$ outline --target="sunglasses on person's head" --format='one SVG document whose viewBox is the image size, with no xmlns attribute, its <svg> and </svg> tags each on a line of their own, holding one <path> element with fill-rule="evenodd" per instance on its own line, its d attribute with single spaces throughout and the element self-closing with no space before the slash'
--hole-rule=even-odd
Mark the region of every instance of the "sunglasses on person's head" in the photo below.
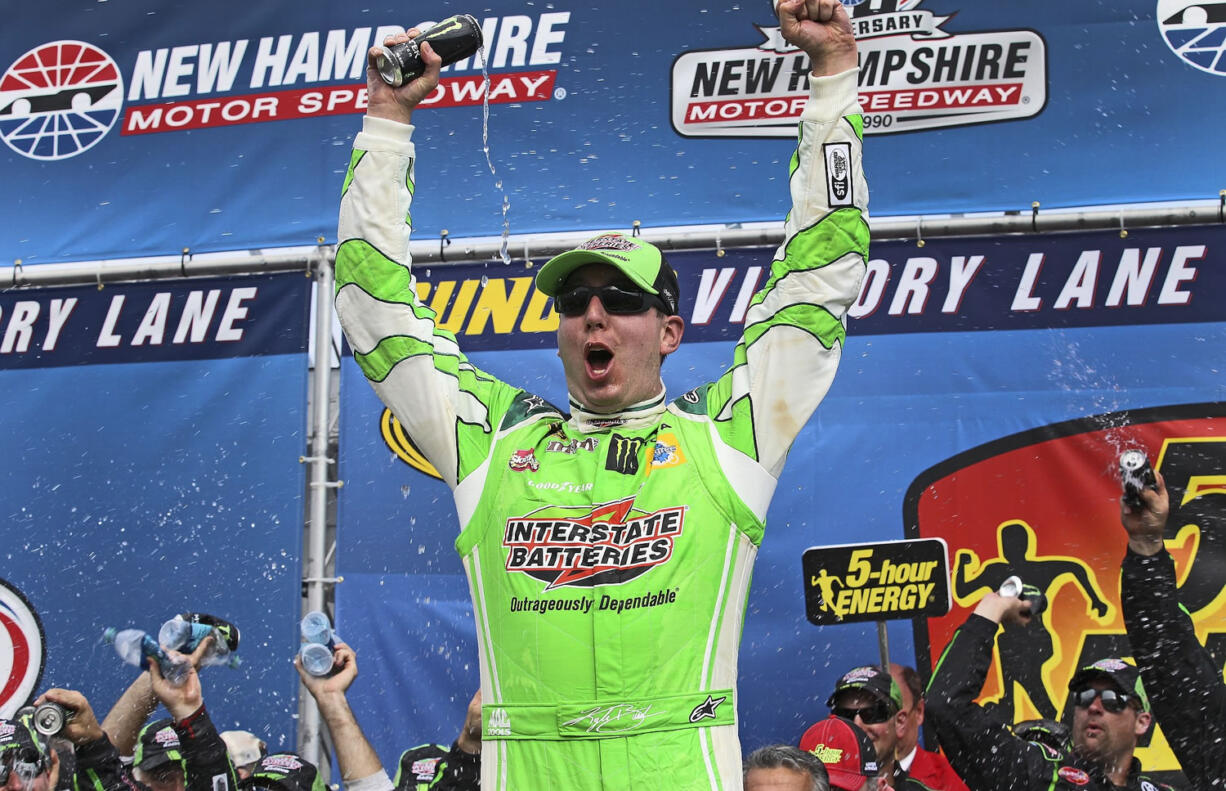
<svg viewBox="0 0 1226 791">
<path fill-rule="evenodd" d="M 654 306 L 667 313 L 667 308 L 659 297 L 640 290 L 614 285 L 606 285 L 599 287 L 580 286 L 558 293 L 555 298 L 556 309 L 563 315 L 571 317 L 581 316 L 585 313 L 593 296 L 599 297 L 605 311 L 611 314 L 639 314 Z"/>
<path fill-rule="evenodd" d="M 1097 697 L 1101 697 L 1103 709 L 1111 713 L 1118 713 L 1124 710 L 1136 696 L 1119 692 L 1113 689 L 1096 689 L 1091 687 L 1072 692 L 1071 695 L 1074 705 L 1081 708 L 1088 708 Z"/>
<path fill-rule="evenodd" d="M 889 708 L 884 702 L 879 701 L 871 705 L 857 708 L 836 706 L 831 711 L 836 715 L 853 721 L 858 715 L 865 724 L 877 724 L 887 721 L 891 715 Z"/>
</svg>

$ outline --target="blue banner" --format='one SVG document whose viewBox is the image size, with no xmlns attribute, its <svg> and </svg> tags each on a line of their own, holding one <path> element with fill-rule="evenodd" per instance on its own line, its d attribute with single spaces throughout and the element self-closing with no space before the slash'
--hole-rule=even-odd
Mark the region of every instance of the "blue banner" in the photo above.
<svg viewBox="0 0 1226 791">
<path fill-rule="evenodd" d="M 987 443 L 1069 421 L 1083 421 L 1083 430 L 1113 429 L 1095 454 L 1049 466 L 1047 455 L 1022 456 L 1003 474 L 974 483 L 978 498 L 1002 507 L 1024 494 L 1066 514 L 1093 513 L 1092 541 L 1054 520 L 1034 523 L 1032 554 L 1085 557 L 1099 581 L 1116 579 L 1126 540 L 1119 525 L 1113 453 L 1135 442 L 1164 464 L 1152 414 L 1215 417 L 1226 394 L 1220 374 L 1226 364 L 1226 283 L 1221 267 L 1226 228 L 1200 227 L 1171 231 L 1089 233 L 875 244 L 834 387 L 793 446 L 771 507 L 754 577 L 740 652 L 739 712 L 744 747 L 794 741 L 818 718 L 839 674 L 856 665 L 880 661 L 873 624 L 814 627 L 806 621 L 801 555 L 814 546 L 938 537 L 949 545 L 951 570 L 958 552 L 986 562 L 1000 521 L 976 521 L 956 508 L 915 525 L 923 485 Z M 414 743 L 454 739 L 478 679 L 476 643 L 462 567 L 452 545 L 458 528 L 451 495 L 405 440 L 350 360 L 342 365 L 340 529 L 338 627 L 360 652 L 363 673 L 350 698 L 385 763 Z M 484 267 L 435 267 L 419 272 L 421 288 L 480 368 L 558 404 L 567 403 L 548 302 L 515 280 L 532 272 L 514 272 L 500 281 Z M 743 317 L 742 294 L 750 292 L 773 251 L 672 254 L 681 283 L 685 341 L 662 369 L 668 391 L 677 396 L 728 366 Z M 926 673 L 942 644 L 929 645 L 922 624 L 894 620 L 888 627 L 891 656 Z M 1113 586 L 1098 585 L 1110 607 L 1093 629 L 1123 633 Z M 1052 631 L 1067 636 L 1060 673 L 1079 656 L 1081 627 L 1056 623 Z M 1189 423 L 1166 429 L 1162 436 L 1213 436 L 1226 430 Z M 1054 609 L 1085 608 L 1071 588 L 1051 593 Z M 1155 771 L 1172 769 L 1169 752 L 1142 757 Z M 958 587 L 958 607 L 974 605 L 974 585 Z M 1065 691 L 1057 685 L 1049 692 L 1060 703 Z"/>
<path fill-rule="evenodd" d="M 232 621 L 240 628 L 240 668 L 210 667 L 201 675 L 207 704 L 221 729 L 240 727 L 263 735 L 279 748 L 293 747 L 298 681 L 289 661 L 296 651 L 302 556 L 303 466 L 310 280 L 296 274 L 0 293 L 0 392 L 4 393 L 0 433 L 9 438 L 0 465 L 5 556 L 3 579 L 23 595 L 42 622 L 45 668 L 35 693 L 54 685 L 82 690 L 101 719 L 139 670 L 123 664 L 101 637 L 105 627 L 136 627 L 155 634 L 163 621 L 183 611 L 207 612 Z"/>
<path fill-rule="evenodd" d="M 0 33 L 0 162 L 6 185 L 0 259 L 27 263 L 303 245 L 334 239 L 339 188 L 365 104 L 364 53 L 394 26 L 415 22 L 400 4 L 248 3 L 231 0 L 178 6 L 171 14 L 156 0 L 66 2 L 13 6 Z M 780 184 L 805 91 L 806 57 L 783 42 L 766 0 L 711 11 L 703 4 L 626 1 L 609 10 L 559 1 L 544 9 L 494 0 L 481 10 L 443 2 L 414 13 L 435 18 L 476 11 L 484 29 L 486 68 L 476 56 L 448 68 L 442 84 L 417 112 L 418 200 L 413 212 L 420 238 L 497 235 L 504 227 L 514 234 L 595 229 L 773 221 L 787 210 Z M 1226 123 L 1224 22 L 1188 0 L 1128 0 L 1047 14 L 1003 0 L 873 0 L 850 7 L 861 50 L 860 94 L 866 111 L 867 163 L 875 216 L 1027 209 L 1036 199 L 1046 208 L 1150 201 L 1215 199 L 1222 186 L 1215 152 L 1171 139 L 1171 121 L 1193 112 L 1198 125 L 1215 130 Z"/>
</svg>

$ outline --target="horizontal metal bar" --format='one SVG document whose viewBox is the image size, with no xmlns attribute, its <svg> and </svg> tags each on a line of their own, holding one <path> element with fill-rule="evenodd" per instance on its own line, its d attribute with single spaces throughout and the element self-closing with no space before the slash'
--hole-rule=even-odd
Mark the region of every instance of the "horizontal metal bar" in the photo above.
<svg viewBox="0 0 1226 791">
<path fill-rule="evenodd" d="M 1222 207 L 1217 200 L 1190 203 L 1132 205 L 1124 207 L 1100 207 L 977 214 L 870 218 L 871 237 L 875 241 L 1021 234 L 1217 224 L 1223 221 Z M 330 260 L 335 251 L 328 246 L 202 254 L 189 258 L 169 256 L 0 267 L 0 289 L 25 286 L 56 286 L 236 274 L 249 274 L 301 270 L 309 276 L 322 257 Z M 778 245 L 784 236 L 781 223 L 744 224 L 641 228 L 641 236 L 665 250 L 725 249 Z M 409 246 L 415 264 L 435 266 L 499 260 L 503 241 L 500 237 L 452 238 L 445 248 L 438 239 L 419 236 Z M 508 252 L 518 261 L 543 260 L 592 236 L 593 230 L 513 236 L 507 240 Z"/>
</svg>

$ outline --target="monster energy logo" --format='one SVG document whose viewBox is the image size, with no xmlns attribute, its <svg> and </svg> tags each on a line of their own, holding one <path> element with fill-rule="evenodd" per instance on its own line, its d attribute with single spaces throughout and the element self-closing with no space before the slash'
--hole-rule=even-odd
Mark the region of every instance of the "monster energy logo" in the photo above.
<svg viewBox="0 0 1226 791">
<path fill-rule="evenodd" d="M 646 438 L 639 438 L 627 437 L 614 433 L 610 441 L 605 468 L 626 475 L 636 475 L 639 469 L 641 451 L 646 442 Z"/>
</svg>

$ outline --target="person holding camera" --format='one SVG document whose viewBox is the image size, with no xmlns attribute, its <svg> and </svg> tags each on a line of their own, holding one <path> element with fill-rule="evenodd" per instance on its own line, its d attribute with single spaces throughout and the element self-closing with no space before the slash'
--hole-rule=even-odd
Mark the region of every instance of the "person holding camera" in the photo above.
<svg viewBox="0 0 1226 791">
<path fill-rule="evenodd" d="M 13 720 L 0 719 L 0 788 L 4 791 L 51 791 L 57 787 L 60 768 L 58 756 L 55 750 L 50 747 L 49 740 L 34 727 L 33 712 L 25 711 L 17 714 Z"/>
<path fill-rule="evenodd" d="M 1069 686 L 1074 708 L 1071 749 L 1060 749 L 1017 736 L 1008 725 L 975 702 L 990 669 L 997 631 L 1002 622 L 1014 627 L 1025 625 L 1032 616 L 1032 601 L 1022 596 L 1005 596 L 993 591 L 982 598 L 964 625 L 955 632 L 936 666 L 927 694 L 927 715 L 953 768 L 975 791 L 1008 791 L 1037 789 L 1079 791 L 1171 791 L 1171 787 L 1144 775 L 1134 754 L 1139 738 L 1146 733 L 1153 719 L 1136 668 L 1118 658 L 1105 658 L 1076 672 Z"/>
<path fill-rule="evenodd" d="M 1188 612 L 1180 604 L 1173 558 L 1165 549 L 1164 540 L 1170 505 L 1164 479 L 1157 473 L 1155 487 L 1138 488 L 1139 504 L 1129 505 L 1126 494 L 1121 500 L 1121 521 L 1129 540 L 1122 566 L 1121 602 L 1126 632 L 1143 679 L 1151 695 L 1155 715 L 1188 780 L 1194 788 L 1207 791 L 1226 789 L 1226 742 L 1220 733 L 1226 725 L 1226 686 L 1222 679 L 1222 669 L 1200 642 Z"/>
</svg>

